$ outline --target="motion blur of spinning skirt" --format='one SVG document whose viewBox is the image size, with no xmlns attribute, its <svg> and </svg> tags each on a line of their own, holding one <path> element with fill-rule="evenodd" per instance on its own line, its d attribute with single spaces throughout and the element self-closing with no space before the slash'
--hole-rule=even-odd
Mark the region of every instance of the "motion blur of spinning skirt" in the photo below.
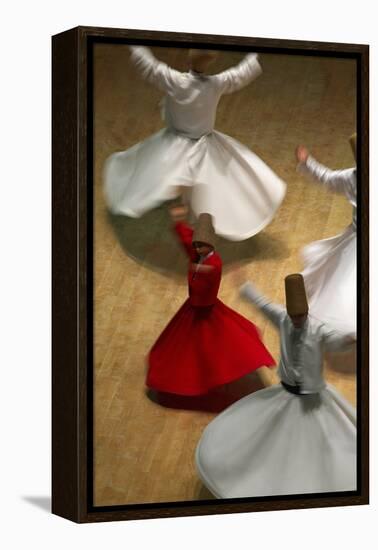
<svg viewBox="0 0 378 550">
<path fill-rule="evenodd" d="M 216 497 L 228 498 L 334 492 L 356 490 L 356 416 L 354 408 L 332 387 L 325 383 L 322 374 L 323 349 L 336 350 L 348 347 L 353 343 L 353 339 L 339 333 L 316 320 L 309 314 L 303 279 L 299 273 L 285 278 L 286 296 L 286 307 L 272 303 L 248 283 L 242 287 L 243 294 L 262 311 L 279 330 L 281 346 L 279 373 L 282 383 L 247 396 L 234 404 L 213 420 L 205 429 L 196 451 L 197 470 L 203 482 Z"/>
<path fill-rule="evenodd" d="M 344 195 L 353 207 L 353 220 L 343 233 L 334 237 L 314 242 L 306 246 L 302 252 L 305 266 L 303 271 L 312 314 L 315 317 L 342 332 L 355 335 L 357 318 L 356 303 L 357 284 L 356 271 L 356 235 L 357 213 L 357 179 L 355 167 L 341 170 L 331 170 L 318 162 L 303 148 L 298 148 L 299 163 L 298 170 L 324 186 L 328 191 Z M 356 157 L 356 135 L 354 134 L 350 139 L 353 152 Z"/>
<path fill-rule="evenodd" d="M 94 330 L 95 391 L 94 454 L 94 498 L 96 506 L 134 503 L 190 501 L 209 498 L 210 494 L 197 475 L 194 462 L 195 450 L 203 431 L 219 410 L 218 403 L 228 405 L 247 392 L 262 388 L 258 378 L 261 371 L 273 376 L 275 368 L 260 368 L 228 385 L 215 388 L 214 408 L 193 409 L 162 406 L 145 396 L 146 355 L 187 297 L 186 266 L 164 208 L 153 209 L 140 218 L 109 214 L 103 192 L 103 170 L 107 159 L 116 151 L 124 151 L 162 128 L 157 106 L 162 94 L 143 80 L 131 60 L 128 47 L 117 44 L 100 44 L 95 48 L 94 109 L 94 175 L 95 179 L 94 268 L 95 319 Z M 350 147 L 342 138 L 336 147 L 329 148 L 330 126 L 340 136 L 349 136 L 355 127 L 356 75 L 354 60 L 312 56 L 262 54 L 258 58 L 265 72 L 254 82 L 234 94 L 224 95 L 217 106 L 217 126 L 222 132 L 235 137 L 263 158 L 288 185 L 284 203 L 276 212 L 271 223 L 254 238 L 237 243 L 219 239 L 216 250 L 223 262 L 222 281 L 217 298 L 261 329 L 264 343 L 274 358 L 279 358 L 279 338 L 272 324 L 256 308 L 253 312 L 234 290 L 241 281 L 251 279 L 277 302 L 282 302 L 282 281 L 287 273 L 300 271 L 302 267 L 298 251 L 308 243 L 336 235 L 350 222 L 350 206 L 340 195 L 325 193 L 320 186 L 304 184 L 302 177 L 295 170 L 294 146 L 305 140 L 316 153 L 316 157 L 335 167 L 352 165 Z M 352 405 L 356 402 L 355 371 L 348 374 L 326 368 L 324 375 Z M 185 71 L 187 54 L 182 48 L 155 47 L 154 52 L 169 65 Z M 217 57 L 217 73 L 237 64 L 240 52 L 224 51 Z M 190 397 L 167 394 L 171 401 L 207 400 L 207 396 Z M 226 207 L 233 208 L 232 196 Z M 158 168 L 149 171 L 155 177 Z"/>
<path fill-rule="evenodd" d="M 148 48 L 135 46 L 130 48 L 132 59 L 146 80 L 158 87 L 165 95 L 164 100 L 163 115 L 167 127 L 126 151 L 113 154 L 107 161 L 104 173 L 105 184 L 104 189 L 107 204 L 112 213 L 138 218 L 164 201 L 177 197 L 187 187 L 187 196 L 192 210 L 197 217 L 202 212 L 208 212 L 213 216 L 216 233 L 230 240 L 244 240 L 260 232 L 273 218 L 285 195 L 286 185 L 258 156 L 233 138 L 214 130 L 217 105 L 222 95 L 237 91 L 260 75 L 261 69 L 256 54 L 248 54 L 237 66 L 215 75 L 207 75 L 205 71 L 214 57 L 214 52 L 190 51 L 191 71 L 182 73 L 157 60 Z"/>
</svg>

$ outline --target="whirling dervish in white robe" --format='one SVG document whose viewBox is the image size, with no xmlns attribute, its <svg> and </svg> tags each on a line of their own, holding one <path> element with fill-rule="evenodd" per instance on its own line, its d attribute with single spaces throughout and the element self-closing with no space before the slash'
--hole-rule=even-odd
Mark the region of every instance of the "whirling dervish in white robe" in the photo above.
<svg viewBox="0 0 378 550">
<path fill-rule="evenodd" d="M 210 75 L 193 70 L 181 72 L 156 59 L 148 48 L 140 46 L 131 46 L 131 58 L 145 79 L 159 88 L 164 94 L 162 115 L 167 127 L 125 151 L 115 153 L 108 158 L 104 172 L 104 191 L 107 205 L 112 213 L 138 218 L 163 202 L 184 195 L 195 217 L 205 211 L 213 216 L 215 233 L 231 240 L 244 240 L 260 232 L 273 218 L 285 195 L 286 185 L 255 153 L 234 139 L 214 129 L 217 106 L 222 95 L 236 92 L 258 77 L 262 71 L 256 54 L 248 53 L 239 64 L 218 74 Z"/>
<path fill-rule="evenodd" d="M 334 237 L 316 241 L 304 247 L 302 254 L 304 269 L 302 273 L 304 277 L 312 316 L 341 332 L 356 335 L 356 295 L 357 291 L 356 268 L 356 234 L 357 212 L 357 176 L 355 167 L 341 170 L 332 170 L 322 165 L 309 154 L 305 161 L 299 163 L 298 170 L 316 182 L 323 184 L 328 191 L 344 195 L 353 208 L 353 216 L 352 223 L 340 234 Z M 355 136 L 351 137 L 352 150 L 355 151 Z"/>
<path fill-rule="evenodd" d="M 248 282 L 241 289 L 242 294 L 262 311 L 279 330 L 281 354 L 278 372 L 282 382 L 246 396 L 221 413 L 205 428 L 196 450 L 196 463 L 198 474 L 207 488 L 218 498 L 255 497 L 352 491 L 357 490 L 356 411 L 336 389 L 325 382 L 323 375 L 323 355 L 325 350 L 334 351 L 345 349 L 355 344 L 353 338 L 339 333 L 313 317 L 308 307 L 301 275 L 296 274 L 286 277 L 286 307 L 271 302 Z"/>
</svg>

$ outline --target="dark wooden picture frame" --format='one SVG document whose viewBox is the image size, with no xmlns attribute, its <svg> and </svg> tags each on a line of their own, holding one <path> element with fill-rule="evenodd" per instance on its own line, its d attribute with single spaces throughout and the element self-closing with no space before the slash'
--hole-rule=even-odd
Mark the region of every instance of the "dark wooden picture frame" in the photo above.
<svg viewBox="0 0 378 550">
<path fill-rule="evenodd" d="M 52 512 L 76 522 L 91 522 L 164 517 L 339 506 L 367 504 L 369 500 L 369 342 L 369 288 L 368 284 L 369 264 L 369 47 L 363 45 L 204 35 L 132 30 L 79 27 L 54 36 L 52 42 L 53 80 L 52 84 L 53 110 L 53 198 L 53 275 L 52 428 Z M 354 58 L 357 63 L 358 203 L 358 304 L 359 336 L 357 344 L 359 363 L 357 378 L 358 489 L 352 493 L 223 500 L 119 505 L 98 507 L 93 505 L 93 240 L 93 121 L 93 46 L 100 43 L 132 43 L 176 47 L 202 46 L 216 49 Z"/>
</svg>

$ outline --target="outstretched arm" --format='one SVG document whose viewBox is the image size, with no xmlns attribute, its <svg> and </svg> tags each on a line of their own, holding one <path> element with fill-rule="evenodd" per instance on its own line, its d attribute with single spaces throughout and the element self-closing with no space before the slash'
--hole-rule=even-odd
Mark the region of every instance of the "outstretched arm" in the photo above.
<svg viewBox="0 0 378 550">
<path fill-rule="evenodd" d="M 169 93 L 180 78 L 182 73 L 171 68 L 165 63 L 157 60 L 149 48 L 142 46 L 130 46 L 132 61 L 145 79 L 155 85 L 164 92 Z"/>
<path fill-rule="evenodd" d="M 278 327 L 282 319 L 286 314 L 286 309 L 281 305 L 272 303 L 253 286 L 250 282 L 247 282 L 241 286 L 239 290 L 240 294 L 246 299 L 256 305 L 273 324 Z"/>
<path fill-rule="evenodd" d="M 195 261 L 197 255 L 196 254 L 193 248 L 192 243 L 193 229 L 183 221 L 179 221 L 174 224 L 174 229 L 182 245 L 192 262 Z"/>
<path fill-rule="evenodd" d="M 186 219 L 188 212 L 188 208 L 185 206 L 174 206 L 169 209 L 169 211 L 171 218 L 174 223 L 174 229 L 182 245 L 192 262 L 196 260 L 197 255 L 192 245 L 193 230 L 186 221 Z"/>
<path fill-rule="evenodd" d="M 326 351 L 335 352 L 342 351 L 346 351 L 353 347 L 356 343 L 356 338 L 354 334 L 343 334 L 339 332 L 329 328 L 325 324 L 322 327 L 322 340 Z"/>
<path fill-rule="evenodd" d="M 305 147 L 299 146 L 296 151 L 296 154 L 298 162 L 297 170 L 305 175 L 310 177 L 317 182 L 324 184 L 327 189 L 333 192 L 344 194 L 351 183 L 351 180 L 353 176 L 354 168 L 338 170 L 332 170 L 318 162 L 315 158 L 313 158 Z"/>
<path fill-rule="evenodd" d="M 237 65 L 215 76 L 219 83 L 221 89 L 221 93 L 228 94 L 239 90 L 258 77 L 263 72 L 258 61 L 258 56 L 254 52 L 246 55 L 242 61 Z"/>
</svg>

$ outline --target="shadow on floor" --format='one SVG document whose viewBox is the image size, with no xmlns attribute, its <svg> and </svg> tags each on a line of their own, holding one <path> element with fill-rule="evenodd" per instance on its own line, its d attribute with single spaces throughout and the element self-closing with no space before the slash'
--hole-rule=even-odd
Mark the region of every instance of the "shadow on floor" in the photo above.
<svg viewBox="0 0 378 550">
<path fill-rule="evenodd" d="M 172 229 L 172 223 L 166 206 L 162 206 L 149 212 L 142 217 L 137 219 L 108 213 L 108 220 L 114 231 L 125 253 L 139 263 L 146 265 L 152 269 L 169 274 L 186 274 L 187 268 L 187 261 L 182 249 Z M 284 241 L 282 241 L 263 232 L 242 242 L 228 241 L 219 237 L 217 241 L 217 251 L 221 256 L 225 269 L 235 263 L 251 261 L 262 261 L 270 258 L 283 259 L 289 257 L 289 251 Z"/>
<path fill-rule="evenodd" d="M 195 396 L 184 396 L 155 391 L 150 389 L 146 390 L 147 397 L 153 402 L 161 406 L 174 409 L 203 411 L 204 412 L 219 413 L 240 399 L 264 387 L 262 383 L 256 374 L 252 373 L 238 380 L 215 389 L 205 395 Z"/>
</svg>

